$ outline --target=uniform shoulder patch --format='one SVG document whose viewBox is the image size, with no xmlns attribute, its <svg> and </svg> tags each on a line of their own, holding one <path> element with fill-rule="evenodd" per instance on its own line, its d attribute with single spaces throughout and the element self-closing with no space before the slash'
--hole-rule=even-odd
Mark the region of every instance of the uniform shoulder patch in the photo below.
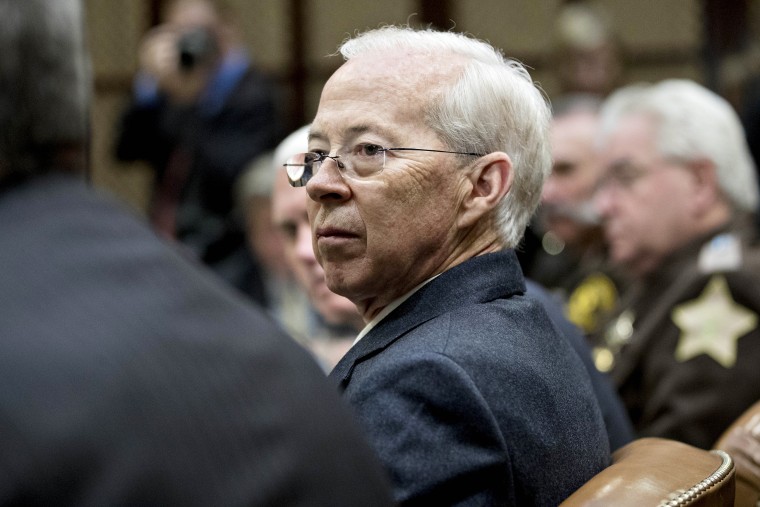
<svg viewBox="0 0 760 507">
<path fill-rule="evenodd" d="M 737 235 L 730 233 L 723 233 L 715 236 L 703 246 L 699 254 L 698 265 L 700 272 L 708 274 L 723 271 L 734 271 L 740 268 L 742 264 L 741 240 Z"/>
<path fill-rule="evenodd" d="M 675 359 L 681 363 L 702 354 L 707 354 L 724 367 L 729 369 L 735 365 L 737 354 L 737 343 L 740 338 L 757 327 L 758 317 L 756 313 L 736 303 L 733 299 L 726 278 L 721 275 L 713 275 L 700 295 L 695 299 L 676 306 L 671 313 L 672 319 L 681 332 L 675 352 Z"/>
<path fill-rule="evenodd" d="M 569 320 L 588 334 L 597 330 L 602 319 L 608 315 L 616 306 L 618 301 L 618 294 L 615 284 L 605 273 L 596 272 L 586 277 L 571 293 L 566 304 L 566 315 Z"/>
</svg>

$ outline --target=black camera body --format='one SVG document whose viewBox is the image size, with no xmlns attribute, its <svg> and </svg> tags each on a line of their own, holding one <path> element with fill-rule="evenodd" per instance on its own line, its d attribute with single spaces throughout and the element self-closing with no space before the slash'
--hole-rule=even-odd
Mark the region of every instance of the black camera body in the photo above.
<svg viewBox="0 0 760 507">
<path fill-rule="evenodd" d="M 218 47 L 214 36 L 210 31 L 200 28 L 188 31 L 182 34 L 178 41 L 177 46 L 179 57 L 178 65 L 181 70 L 189 71 L 201 64 L 209 62 L 214 60 L 218 53 Z"/>
</svg>

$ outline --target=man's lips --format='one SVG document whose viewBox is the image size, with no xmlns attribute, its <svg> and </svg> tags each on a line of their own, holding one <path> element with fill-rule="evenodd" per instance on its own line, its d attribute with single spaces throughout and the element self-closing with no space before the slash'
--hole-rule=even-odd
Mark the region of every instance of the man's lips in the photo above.
<svg viewBox="0 0 760 507">
<path fill-rule="evenodd" d="M 316 236 L 318 240 L 323 239 L 344 239 L 356 238 L 358 235 L 349 231 L 345 229 L 338 228 L 332 227 L 321 227 L 316 230 Z"/>
<path fill-rule="evenodd" d="M 315 231 L 316 239 L 316 243 L 323 256 L 323 260 L 327 260 L 327 257 L 331 257 L 338 252 L 345 252 L 345 249 L 354 244 L 359 237 L 359 235 L 347 229 L 332 227 L 320 227 Z M 332 255 L 327 253 L 332 251 Z"/>
</svg>

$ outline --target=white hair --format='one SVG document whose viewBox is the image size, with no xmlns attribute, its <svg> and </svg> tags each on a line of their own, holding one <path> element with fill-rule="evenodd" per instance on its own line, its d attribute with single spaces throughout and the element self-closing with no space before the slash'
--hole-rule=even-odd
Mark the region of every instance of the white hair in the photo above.
<svg viewBox="0 0 760 507">
<path fill-rule="evenodd" d="M 430 55 L 434 58 L 444 57 L 448 54 L 459 55 L 469 60 L 456 81 L 439 97 L 428 102 L 425 121 L 452 151 L 487 153 L 499 151 L 507 153 L 512 160 L 514 177 L 512 187 L 498 208 L 496 217 L 501 236 L 508 247 L 517 246 L 531 217 L 539 202 L 543 183 L 552 168 L 548 140 L 550 113 L 547 101 L 541 91 L 533 82 L 527 70 L 521 63 L 504 57 L 502 53 L 487 43 L 459 33 L 412 29 L 407 27 L 388 26 L 366 32 L 344 42 L 339 49 L 346 61 L 361 54 L 399 50 L 406 50 Z"/>
<path fill-rule="evenodd" d="M 90 90 L 90 64 L 84 41 L 83 8 L 79 0 L 0 0 L 0 163 L 7 164 L 7 170 L 18 172 L 30 172 L 38 170 L 47 162 L 46 158 L 60 146 L 85 143 L 88 135 Z"/>
<path fill-rule="evenodd" d="M 662 155 L 684 161 L 709 160 L 715 165 L 718 184 L 724 195 L 737 210 L 756 211 L 758 204 L 758 188 L 756 168 L 751 156 L 741 122 L 733 107 L 723 98 L 691 80 L 670 79 L 654 84 L 642 84 L 632 85 L 619 90 L 608 98 L 602 110 L 600 143 L 604 143 L 621 117 L 628 114 L 639 113 L 650 115 L 657 122 L 655 136 L 658 149 Z"/>
</svg>

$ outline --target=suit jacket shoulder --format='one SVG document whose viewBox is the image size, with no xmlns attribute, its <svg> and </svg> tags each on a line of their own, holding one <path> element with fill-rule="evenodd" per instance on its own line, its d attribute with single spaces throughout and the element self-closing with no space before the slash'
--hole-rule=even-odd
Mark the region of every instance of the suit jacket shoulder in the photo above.
<svg viewBox="0 0 760 507">
<path fill-rule="evenodd" d="M 37 505 L 389 505 L 384 475 L 353 421 L 316 364 L 265 315 L 160 240 L 143 223 L 109 199 L 96 196 L 81 182 L 55 175 L 0 191 L 0 328 L 0 433 L 0 505 L 32 504 Z"/>
<path fill-rule="evenodd" d="M 344 394 L 356 410 L 378 454 L 392 475 L 398 501 L 426 504 L 466 502 L 517 505 L 555 505 L 608 463 L 608 444 L 599 409 L 582 366 L 568 343 L 557 334 L 540 304 L 524 296 L 524 281 L 512 251 L 476 257 L 442 274 L 403 303 L 354 346 L 330 375 L 345 388 Z"/>
</svg>

